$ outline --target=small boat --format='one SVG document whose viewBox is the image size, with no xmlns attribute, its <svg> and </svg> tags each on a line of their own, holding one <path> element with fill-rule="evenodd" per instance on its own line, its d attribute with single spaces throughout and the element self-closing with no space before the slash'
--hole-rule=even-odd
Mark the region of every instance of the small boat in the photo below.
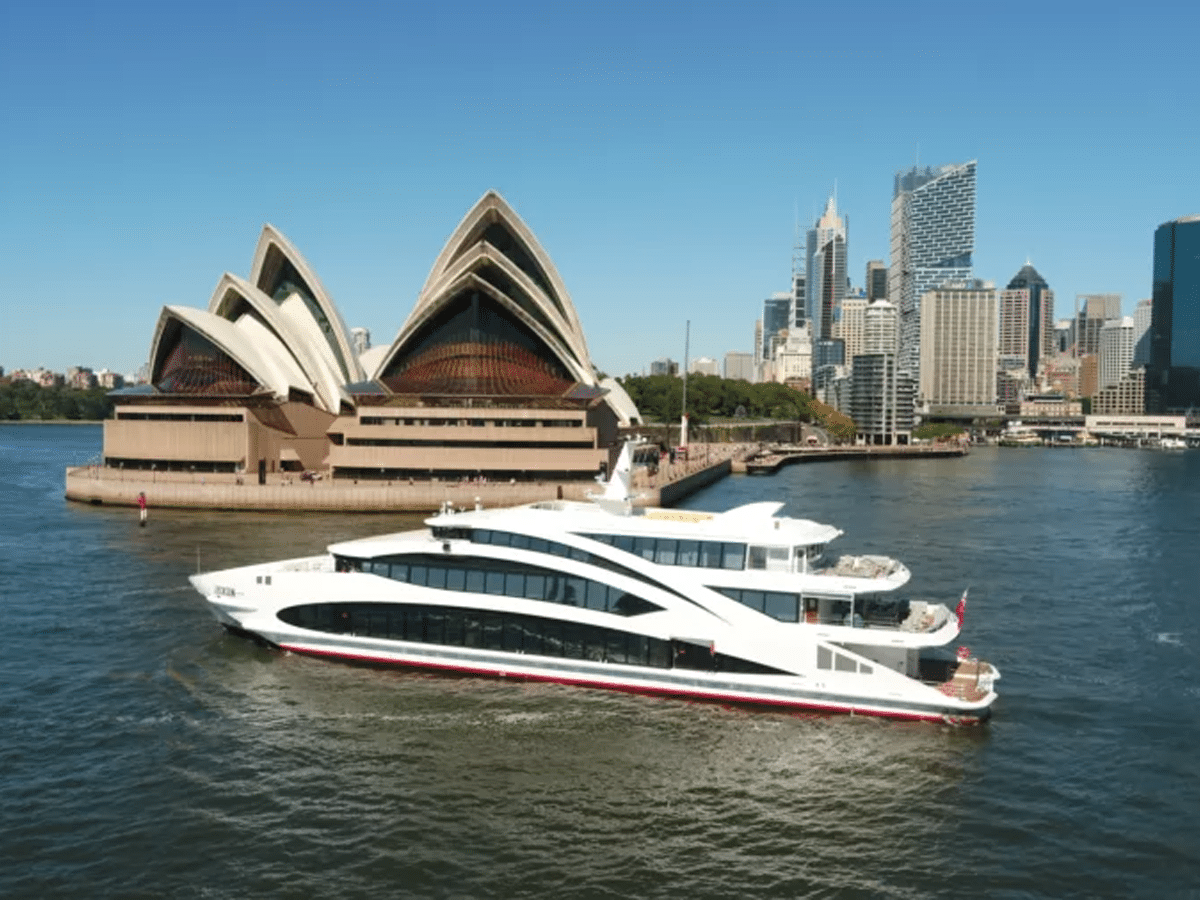
<svg viewBox="0 0 1200 900">
<path fill-rule="evenodd" d="M 953 648 L 960 636 L 967 595 L 956 606 L 897 597 L 911 576 L 904 564 L 883 555 L 830 556 L 826 547 L 843 532 L 830 525 L 780 515 L 781 502 L 757 502 L 720 512 L 634 507 L 631 491 L 631 447 L 626 445 L 608 483 L 588 501 L 551 500 L 510 508 L 459 510 L 447 504 L 418 530 L 333 544 L 325 554 L 195 575 L 190 579 L 222 625 L 287 651 L 333 659 L 567 684 L 710 701 L 957 723 L 977 723 L 990 717 L 1000 673 L 994 666 Z"/>
</svg>

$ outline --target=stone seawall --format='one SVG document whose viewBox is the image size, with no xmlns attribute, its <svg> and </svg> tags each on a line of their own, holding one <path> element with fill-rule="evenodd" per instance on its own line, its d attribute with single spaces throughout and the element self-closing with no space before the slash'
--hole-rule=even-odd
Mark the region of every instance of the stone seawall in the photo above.
<svg viewBox="0 0 1200 900">
<path fill-rule="evenodd" d="M 592 482 L 565 482 L 467 483 L 451 481 L 385 482 L 304 481 L 270 478 L 264 486 L 249 478 L 239 483 L 234 476 L 118 471 L 96 467 L 79 467 L 66 470 L 65 495 L 68 500 L 97 505 L 136 506 L 138 493 L 145 492 L 149 508 L 192 508 L 252 511 L 423 512 L 438 510 L 446 500 L 460 508 L 474 507 L 477 498 L 486 507 L 502 507 L 553 499 L 584 500 L 602 487 Z M 636 506 L 671 505 L 696 490 L 730 473 L 728 459 L 706 466 L 678 467 L 678 476 L 656 486 L 635 483 Z"/>
</svg>

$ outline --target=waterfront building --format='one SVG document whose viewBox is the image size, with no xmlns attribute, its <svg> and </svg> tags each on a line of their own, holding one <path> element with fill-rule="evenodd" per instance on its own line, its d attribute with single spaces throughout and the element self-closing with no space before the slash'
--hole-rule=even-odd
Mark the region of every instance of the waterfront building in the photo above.
<svg viewBox="0 0 1200 900">
<path fill-rule="evenodd" d="M 707 357 L 698 357 L 692 361 L 690 368 L 690 372 L 694 374 L 717 376 L 719 372 L 718 364 L 714 359 Z"/>
<path fill-rule="evenodd" d="M 914 399 L 913 382 L 909 374 L 898 369 L 896 353 L 873 353 L 869 352 L 855 357 L 850 378 L 849 414 L 856 426 L 856 440 L 860 443 L 879 445 L 909 444 L 914 421 Z"/>
<path fill-rule="evenodd" d="M 866 264 L 865 291 L 868 302 L 872 302 L 888 299 L 888 267 L 880 260 L 871 260 Z"/>
<path fill-rule="evenodd" d="M 1054 295 L 1046 281 L 1031 264 L 1026 263 L 1011 280 L 1000 296 L 999 351 L 1001 357 L 1021 359 L 1030 379 L 1036 378 L 1043 362 L 1054 354 L 1055 347 L 1053 321 Z"/>
<path fill-rule="evenodd" d="M 1078 400 L 1071 400 L 1062 394 L 1053 393 L 1029 395 L 1020 403 L 1018 409 L 1021 417 L 1077 417 L 1082 415 L 1082 403 Z"/>
<path fill-rule="evenodd" d="M 1100 331 L 1098 359 L 1098 388 L 1102 389 L 1115 385 L 1129 373 L 1133 357 L 1134 345 L 1134 319 L 1127 316 L 1105 322 Z"/>
<path fill-rule="evenodd" d="M 125 380 L 124 376 L 106 369 L 103 369 L 95 374 L 98 386 L 106 390 L 112 390 L 120 388 L 124 386 Z"/>
<path fill-rule="evenodd" d="M 162 309 L 151 345 L 148 385 L 115 393 L 116 418 L 105 423 L 104 454 L 106 466 L 255 473 L 261 483 L 272 471 L 325 470 L 336 479 L 590 479 L 607 464 L 620 426 L 637 420 L 636 408 L 615 380 L 597 381 L 575 308 L 552 262 L 526 225 L 497 193 L 489 191 L 467 214 L 444 247 L 397 338 L 365 368 L 331 298 L 304 257 L 274 227 L 264 226 L 248 280 L 227 273 L 221 278 L 206 310 L 169 306 Z"/>
<path fill-rule="evenodd" d="M 1139 415 L 1143 412 L 1145 404 L 1145 369 L 1139 368 L 1128 372 L 1117 382 L 1099 389 L 1092 399 L 1091 412 L 1096 415 Z"/>
<path fill-rule="evenodd" d="M 995 408 L 997 401 L 996 393 L 998 310 L 998 292 L 989 282 L 949 282 L 922 296 L 921 311 L 919 401 L 931 409 Z"/>
<path fill-rule="evenodd" d="M 1161 225 L 1155 232 L 1150 360 L 1147 373 L 1146 412 L 1194 411 L 1200 408 L 1200 215 L 1190 215 Z"/>
<path fill-rule="evenodd" d="M 371 349 L 371 339 L 369 330 L 362 327 L 358 327 L 350 330 L 351 343 L 355 354 L 360 358 Z"/>
<path fill-rule="evenodd" d="M 663 357 L 650 362 L 650 376 L 657 376 L 664 375 L 671 376 L 676 376 L 679 372 L 679 364 L 669 358 Z"/>
<path fill-rule="evenodd" d="M 807 233 L 806 246 L 806 272 L 807 316 L 812 325 L 812 331 L 815 341 L 833 338 L 833 327 L 847 292 L 848 217 L 838 217 L 835 197 L 830 197 L 822 215 Z"/>
<path fill-rule="evenodd" d="M 1146 298 L 1139 301 L 1135 308 L 1133 316 L 1133 337 L 1134 345 L 1132 365 L 1138 367 L 1148 366 L 1150 362 L 1150 330 L 1152 322 L 1152 299 Z"/>
<path fill-rule="evenodd" d="M 963 282 L 973 278 L 972 257 L 974 246 L 976 179 L 976 160 L 965 163 L 926 168 L 915 167 L 895 175 L 891 217 L 891 258 L 888 270 L 888 300 L 899 309 L 900 317 L 900 367 L 916 376 L 921 363 L 921 306 L 924 295 L 948 281 Z"/>
<path fill-rule="evenodd" d="M 740 351 L 728 351 L 724 357 L 724 378 L 742 380 L 749 382 L 754 382 L 754 359 L 752 354 Z"/>
</svg>

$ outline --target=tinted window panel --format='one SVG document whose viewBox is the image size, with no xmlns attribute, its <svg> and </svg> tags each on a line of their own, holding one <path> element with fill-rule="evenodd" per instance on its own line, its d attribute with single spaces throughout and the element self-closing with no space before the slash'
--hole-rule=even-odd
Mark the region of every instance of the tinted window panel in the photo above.
<svg viewBox="0 0 1200 900">
<path fill-rule="evenodd" d="M 449 569 L 448 568 L 446 586 L 449 590 L 460 591 L 464 590 L 466 582 L 466 570 L 457 567 Z"/>
<path fill-rule="evenodd" d="M 651 561 L 654 559 L 656 541 L 653 538 L 639 537 L 634 539 L 634 552 L 642 558 Z"/>
<path fill-rule="evenodd" d="M 502 572 L 490 571 L 485 574 L 485 592 L 489 594 L 498 595 L 502 595 L 504 591 L 505 574 Z"/>
<path fill-rule="evenodd" d="M 466 590 L 471 592 L 480 593 L 484 592 L 485 582 L 485 574 L 483 570 L 477 569 L 471 569 L 466 571 Z"/>
<path fill-rule="evenodd" d="M 778 620 L 786 622 L 794 622 L 798 620 L 799 606 L 799 599 L 797 595 L 772 592 L 766 594 L 764 610 L 766 614 Z"/>
<path fill-rule="evenodd" d="M 413 565 L 410 567 L 409 578 L 410 583 L 422 586 L 426 584 L 427 570 L 424 565 Z"/>
<path fill-rule="evenodd" d="M 439 566 L 432 566 L 427 569 L 427 586 L 439 589 L 444 589 L 446 585 L 446 571 L 445 567 Z"/>
<path fill-rule="evenodd" d="M 685 540 L 678 543 L 677 565 L 684 566 L 694 567 L 698 565 L 699 555 L 699 542 Z"/>
<path fill-rule="evenodd" d="M 589 581 L 587 584 L 587 597 L 586 604 L 588 608 L 603 611 L 607 609 L 607 601 L 608 591 L 607 586 L 596 582 Z"/>
<path fill-rule="evenodd" d="M 525 597 L 525 575 L 521 572 L 509 572 L 505 574 L 504 587 L 504 594 L 511 597 Z"/>
<path fill-rule="evenodd" d="M 745 544 L 726 543 L 723 547 L 722 568 L 727 569 L 743 569 L 745 561 Z"/>
</svg>

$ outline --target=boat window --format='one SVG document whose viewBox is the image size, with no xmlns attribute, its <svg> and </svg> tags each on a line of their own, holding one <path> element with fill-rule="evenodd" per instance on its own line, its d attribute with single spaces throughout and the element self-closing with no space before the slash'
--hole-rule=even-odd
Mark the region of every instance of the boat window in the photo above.
<svg viewBox="0 0 1200 900">
<path fill-rule="evenodd" d="M 832 651 L 827 647 L 817 646 L 817 669 L 828 670 L 832 668 Z"/>
<path fill-rule="evenodd" d="M 427 569 L 425 565 L 411 565 L 409 573 L 409 580 L 411 584 L 422 586 L 426 585 Z"/>
<path fill-rule="evenodd" d="M 623 535 L 619 535 L 610 541 L 611 545 L 626 552 L 633 553 L 634 551 L 635 540 L 633 536 Z"/>
<path fill-rule="evenodd" d="M 467 571 L 458 567 L 452 567 L 447 570 L 447 580 L 446 585 L 447 589 L 452 590 L 461 591 L 465 589 Z"/>
<path fill-rule="evenodd" d="M 426 583 L 428 587 L 440 589 L 445 589 L 446 585 L 446 571 L 445 567 L 439 566 L 430 566 L 427 570 L 427 579 Z"/>
<path fill-rule="evenodd" d="M 699 566 L 706 568 L 721 568 L 722 550 L 722 546 L 720 542 L 704 541 L 700 543 L 700 557 Z"/>
<path fill-rule="evenodd" d="M 485 592 L 489 594 L 500 595 L 504 594 L 505 574 L 503 571 L 488 571 L 485 577 Z"/>
<path fill-rule="evenodd" d="M 753 590 L 744 590 L 740 592 L 740 602 L 754 610 L 762 612 L 764 608 L 764 592 Z"/>
<path fill-rule="evenodd" d="M 607 609 L 608 586 L 597 582 L 589 581 L 587 584 L 587 590 L 586 605 L 588 608 L 602 611 Z"/>
<path fill-rule="evenodd" d="M 480 593 L 484 591 L 485 583 L 485 572 L 480 569 L 467 569 L 465 572 L 465 590 L 471 592 Z"/>
<path fill-rule="evenodd" d="M 528 535 L 517 533 L 513 533 L 511 536 L 510 544 L 513 548 L 522 549 L 530 549 L 530 539 Z"/>
<path fill-rule="evenodd" d="M 524 596 L 529 599 L 535 599 L 540 600 L 546 598 L 546 576 L 542 574 L 535 574 L 531 573 L 526 576 L 525 591 Z"/>
<path fill-rule="evenodd" d="M 790 552 L 788 547 L 771 546 L 767 548 L 767 569 L 771 571 L 787 571 L 789 562 Z"/>
<path fill-rule="evenodd" d="M 647 561 L 654 561 L 656 539 L 647 537 L 639 537 L 634 539 L 634 553 Z"/>
<path fill-rule="evenodd" d="M 659 538 L 656 543 L 654 560 L 657 564 L 672 565 L 676 564 L 678 545 L 678 540 Z"/>
<path fill-rule="evenodd" d="M 679 545 L 677 559 L 677 565 L 684 566 L 694 567 L 698 565 L 699 555 L 699 542 L 691 540 L 680 540 Z"/>
<path fill-rule="evenodd" d="M 504 578 L 504 594 L 511 597 L 525 597 L 525 573 L 521 572 L 507 572 Z"/>
<path fill-rule="evenodd" d="M 795 622 L 799 620 L 800 598 L 798 594 L 779 592 L 769 592 L 723 587 L 710 587 L 710 589 L 751 608 L 784 622 Z"/>
<path fill-rule="evenodd" d="M 723 546 L 722 569 L 738 570 L 743 569 L 745 564 L 746 549 L 746 545 L 738 543 L 725 543 Z"/>
<path fill-rule="evenodd" d="M 837 653 L 835 657 L 835 668 L 837 671 L 850 672 L 855 672 L 857 668 L 856 662 L 852 659 Z"/>
<path fill-rule="evenodd" d="M 753 570 L 762 570 L 766 568 L 767 552 L 767 548 L 762 546 L 750 545 L 748 555 L 747 568 Z"/>
<path fill-rule="evenodd" d="M 796 622 L 799 618 L 799 595 L 777 592 L 766 592 L 763 610 L 766 614 L 777 620 L 787 622 Z"/>
</svg>

